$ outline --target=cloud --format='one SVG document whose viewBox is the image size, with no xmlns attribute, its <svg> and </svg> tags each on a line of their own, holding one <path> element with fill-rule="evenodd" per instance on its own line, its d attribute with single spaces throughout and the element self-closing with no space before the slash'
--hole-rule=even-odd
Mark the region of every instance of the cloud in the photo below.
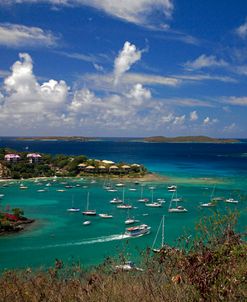
<svg viewBox="0 0 247 302">
<path fill-rule="evenodd" d="M 228 125 L 223 128 L 223 132 L 230 132 L 228 133 L 234 132 L 237 128 L 236 123 L 232 122 L 234 123 L 232 123 Z"/>
<path fill-rule="evenodd" d="M 203 54 L 193 61 L 187 61 L 184 65 L 184 67 L 188 70 L 197 70 L 205 68 L 216 67 L 224 67 L 228 66 L 228 63 L 222 59 L 218 60 L 215 55 L 214 57 L 213 55 L 207 56 L 204 54 Z"/>
<path fill-rule="evenodd" d="M 70 53 L 62 51 L 53 51 L 57 54 L 70 58 L 86 62 L 91 63 L 102 63 L 106 61 L 106 60 L 109 61 L 109 59 L 106 55 L 102 54 L 96 55 L 91 55 L 80 53 Z"/>
<path fill-rule="evenodd" d="M 127 41 L 124 44 L 123 48 L 119 53 L 114 62 L 114 73 L 115 81 L 114 79 L 115 84 L 117 83 L 119 79 L 124 73 L 130 69 L 132 65 L 141 59 L 141 51 L 137 50 L 136 46 Z"/>
<path fill-rule="evenodd" d="M 32 59 L 28 53 L 20 53 L 19 56 L 20 60 L 14 63 L 11 69 L 11 74 L 5 78 L 3 86 L 1 106 L 0 107 L 0 124 L 5 125 L 7 121 L 11 121 L 11 127 L 14 126 L 18 127 L 29 124 L 29 127 L 35 127 L 36 124 L 41 122 L 45 123 L 49 120 L 57 119 L 60 113 L 66 102 L 69 88 L 64 81 L 50 80 L 41 84 L 39 84 L 33 72 L 33 64 Z"/>
<path fill-rule="evenodd" d="M 183 116 L 178 116 L 174 118 L 173 124 L 176 125 L 180 125 L 184 124 L 185 120 L 185 115 L 181 115 Z"/>
<path fill-rule="evenodd" d="M 59 37 L 54 36 L 50 31 L 44 31 L 43 29 L 36 27 L 28 27 L 23 25 L 11 24 L 7 23 L 3 24 L 3 22 L 0 26 L 0 45 L 3 45 L 9 47 L 33 46 L 33 47 L 40 46 L 55 46 Z"/>
<path fill-rule="evenodd" d="M 214 118 L 213 119 L 209 117 L 206 117 L 203 121 L 203 125 L 208 126 L 212 125 L 218 122 L 218 119 Z"/>
<path fill-rule="evenodd" d="M 159 23 L 164 26 L 161 22 L 161 20 L 168 19 L 171 17 L 173 10 L 173 0 L 110 0 L 112 1 L 106 0 L 17 0 L 3 0 L 0 5 L 8 4 L 25 3 L 42 3 L 46 2 L 51 4 L 56 7 L 64 5 L 75 6 L 88 6 L 103 11 L 108 14 L 116 18 L 139 25 L 149 26 L 154 24 Z M 156 20 L 159 19 L 159 22 Z"/>
<path fill-rule="evenodd" d="M 197 111 L 193 111 L 191 112 L 190 113 L 190 121 L 194 121 L 198 120 L 198 116 Z"/>
<path fill-rule="evenodd" d="M 240 38 L 245 39 L 247 36 L 247 18 L 244 23 L 237 28 L 235 32 L 236 32 L 236 33 Z"/>
<path fill-rule="evenodd" d="M 225 102 L 231 104 L 231 105 L 242 106 L 247 106 L 247 97 L 243 96 L 245 97 L 237 97 L 234 96 L 224 99 Z"/>
</svg>

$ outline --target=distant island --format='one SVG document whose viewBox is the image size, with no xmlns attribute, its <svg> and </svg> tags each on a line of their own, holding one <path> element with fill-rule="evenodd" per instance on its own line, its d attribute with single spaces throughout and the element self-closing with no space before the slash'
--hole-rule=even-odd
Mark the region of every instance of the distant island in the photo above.
<svg viewBox="0 0 247 302">
<path fill-rule="evenodd" d="M 171 137 L 157 136 L 153 136 L 151 137 L 147 137 L 141 140 L 141 141 L 153 143 L 237 143 L 240 141 L 236 139 L 229 139 L 213 138 L 205 136 L 185 136 Z"/>
<path fill-rule="evenodd" d="M 32 137 L 20 137 L 16 138 L 16 140 L 23 141 L 79 141 L 84 142 L 92 140 L 94 140 L 97 138 L 92 138 L 80 136 L 36 136 Z"/>
<path fill-rule="evenodd" d="M 179 136 L 175 137 L 155 136 L 150 136 L 152 137 L 132 138 L 126 138 L 125 141 L 134 142 L 132 141 L 139 142 L 162 143 L 239 143 L 240 141 L 236 139 L 214 138 L 206 136 Z M 81 136 L 36 136 L 32 137 L 20 137 L 16 138 L 16 140 L 21 141 L 77 141 L 81 142 L 98 141 L 110 140 L 110 138 L 91 137 Z M 116 138 L 114 138 L 114 141 L 116 141 Z"/>
</svg>

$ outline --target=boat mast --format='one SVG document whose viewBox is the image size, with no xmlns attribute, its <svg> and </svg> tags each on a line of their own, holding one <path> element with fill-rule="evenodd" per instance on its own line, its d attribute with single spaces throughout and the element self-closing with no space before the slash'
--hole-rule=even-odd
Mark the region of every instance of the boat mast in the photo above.
<svg viewBox="0 0 247 302">
<path fill-rule="evenodd" d="M 155 238 L 153 242 L 152 249 L 153 249 L 157 240 L 158 235 L 162 224 L 162 220 L 161 220 L 156 234 Z"/>
<path fill-rule="evenodd" d="M 143 186 L 141 186 L 141 200 L 143 197 Z"/>
<path fill-rule="evenodd" d="M 164 244 L 164 227 L 165 229 L 164 222 L 164 216 L 163 214 L 162 221 L 162 237 L 161 248 L 163 248 Z"/>
<path fill-rule="evenodd" d="M 122 200 L 123 198 L 123 204 L 124 202 L 124 198 L 125 190 L 123 186 L 123 195 Z"/>
<path fill-rule="evenodd" d="M 88 211 L 89 207 L 89 192 L 87 192 L 87 206 L 86 210 Z"/>
</svg>

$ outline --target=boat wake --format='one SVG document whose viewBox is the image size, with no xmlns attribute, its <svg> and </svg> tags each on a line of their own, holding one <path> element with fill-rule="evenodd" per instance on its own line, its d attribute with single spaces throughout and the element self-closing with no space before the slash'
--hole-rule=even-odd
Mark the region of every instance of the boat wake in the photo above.
<svg viewBox="0 0 247 302">
<path fill-rule="evenodd" d="M 116 235 L 104 236 L 90 239 L 86 240 L 70 242 L 54 244 L 41 246 L 33 247 L 23 247 L 18 249 L 21 250 L 35 250 L 46 249 L 64 247 L 78 246 L 87 245 L 101 243 L 109 242 L 113 241 L 122 240 L 129 238 L 131 236 L 124 234 L 114 234 Z"/>
</svg>

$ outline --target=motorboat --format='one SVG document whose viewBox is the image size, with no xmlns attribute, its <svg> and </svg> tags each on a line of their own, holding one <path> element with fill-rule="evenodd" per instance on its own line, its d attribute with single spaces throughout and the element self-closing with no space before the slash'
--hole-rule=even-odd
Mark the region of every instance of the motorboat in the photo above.
<svg viewBox="0 0 247 302">
<path fill-rule="evenodd" d="M 150 232 L 151 227 L 149 227 L 149 226 L 145 224 L 140 224 L 142 225 L 126 228 L 125 235 L 129 236 L 130 237 L 138 237 L 149 234 Z"/>
<path fill-rule="evenodd" d="M 120 199 L 118 198 L 112 198 L 114 199 L 110 200 L 110 203 L 113 204 L 120 204 L 124 202 Z"/>
<path fill-rule="evenodd" d="M 134 263 L 135 262 L 129 261 L 124 262 L 123 264 L 117 265 L 116 264 L 115 269 L 119 271 L 119 270 L 122 271 L 143 271 L 143 269 L 142 268 L 138 268 Z"/>
<path fill-rule="evenodd" d="M 113 218 L 113 215 L 112 215 L 105 213 L 101 213 L 100 212 L 99 217 L 104 218 Z"/>
<path fill-rule="evenodd" d="M 226 199 L 225 202 L 228 203 L 237 204 L 240 202 L 237 200 L 232 199 L 234 198 L 228 198 L 230 199 Z"/>
<path fill-rule="evenodd" d="M 84 221 L 83 224 L 84 226 L 92 224 L 91 223 L 91 221 Z"/>
<path fill-rule="evenodd" d="M 134 207 L 132 205 L 126 204 L 121 204 L 116 207 L 119 209 L 131 209 Z"/>
</svg>

